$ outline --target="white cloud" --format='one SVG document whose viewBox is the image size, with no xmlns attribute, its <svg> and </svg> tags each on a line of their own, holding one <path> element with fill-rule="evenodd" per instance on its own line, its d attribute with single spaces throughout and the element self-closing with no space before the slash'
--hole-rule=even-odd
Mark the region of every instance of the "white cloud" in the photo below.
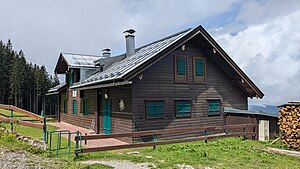
<svg viewBox="0 0 300 169">
<path fill-rule="evenodd" d="M 23 49 L 27 57 L 37 61 L 54 67 L 56 63 L 59 52 L 67 52 L 91 54 L 99 54 L 103 48 L 111 48 L 113 54 L 118 54 L 124 51 L 125 46 L 124 43 L 123 31 L 129 28 L 137 29 L 136 40 L 137 46 L 153 41 L 186 28 L 200 24 L 202 20 L 208 17 L 218 15 L 230 10 L 231 5 L 238 0 L 229 0 L 225 2 L 214 1 L 184 0 L 159 0 L 137 1 L 138 0 L 123 1 L 115 0 L 107 1 L 89 0 L 91 1 L 68 0 L 62 1 L 58 0 L 46 1 L 35 0 L 25 1 L 0 0 L 0 13 L 1 17 L 0 30 L 0 40 L 7 41 L 10 37 L 16 50 Z M 54 70 L 47 70 L 52 72 Z"/>
<path fill-rule="evenodd" d="M 277 105 L 285 102 L 289 100 L 299 100 L 300 82 L 300 20 L 299 22 L 300 14 L 300 10 L 299 10 L 287 15 L 278 17 L 261 24 L 250 26 L 234 35 L 229 34 L 219 35 L 216 38 L 217 40 L 225 50 L 262 90 L 266 95 L 264 101 L 254 100 L 250 103 L 256 103 L 273 104 Z"/>
<path fill-rule="evenodd" d="M 10 37 L 16 50 L 23 49 L 27 57 L 39 62 L 55 67 L 59 52 L 69 52 L 91 54 L 99 54 L 103 48 L 111 48 L 113 54 L 118 54 L 124 51 L 124 38 L 122 32 L 129 27 L 137 30 L 136 39 L 137 47 L 175 32 L 204 23 L 211 30 L 208 30 L 234 59 L 264 92 L 266 96 L 262 103 L 278 104 L 290 99 L 300 99 L 297 95 L 300 90 L 299 84 L 300 80 L 299 61 L 300 46 L 299 35 L 300 30 L 299 15 L 300 4 L 298 0 L 283 1 L 279 0 L 261 0 L 251 1 L 229 0 L 224 1 L 214 0 L 209 1 L 205 0 L 130 0 L 126 1 L 114 0 L 107 1 L 91 0 L 87 1 L 73 0 L 56 0 L 48 1 L 32 0 L 28 1 L 6 0 L 0 0 L 0 14 L 1 18 L 0 29 L 0 40 L 7 41 Z M 217 22 L 222 23 L 220 28 L 214 28 Z M 54 71 L 48 67 L 48 71 Z M 253 100 L 259 103 L 260 100 Z"/>
</svg>

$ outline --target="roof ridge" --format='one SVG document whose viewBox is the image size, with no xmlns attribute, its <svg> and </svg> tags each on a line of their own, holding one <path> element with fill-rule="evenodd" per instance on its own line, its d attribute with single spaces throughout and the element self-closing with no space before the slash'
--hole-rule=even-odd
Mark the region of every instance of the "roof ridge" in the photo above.
<svg viewBox="0 0 300 169">
<path fill-rule="evenodd" d="M 135 49 L 136 50 L 138 50 L 145 47 L 150 45 L 164 40 L 178 35 L 186 32 L 192 30 L 192 28 L 188 28 L 186 29 L 185 29 L 181 31 L 170 35 L 163 38 L 149 43 L 140 47 Z"/>
<path fill-rule="evenodd" d="M 75 55 L 86 56 L 97 57 L 101 57 L 103 56 L 97 55 L 83 54 L 76 53 L 62 52 L 60 53 L 65 54 Z"/>
</svg>

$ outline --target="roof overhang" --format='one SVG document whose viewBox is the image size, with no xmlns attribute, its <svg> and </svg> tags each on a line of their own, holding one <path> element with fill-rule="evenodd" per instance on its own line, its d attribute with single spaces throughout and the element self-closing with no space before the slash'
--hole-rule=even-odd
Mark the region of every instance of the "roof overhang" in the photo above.
<svg viewBox="0 0 300 169">
<path fill-rule="evenodd" d="M 58 93 L 60 92 L 66 88 L 67 86 L 67 84 L 65 83 L 61 83 L 63 84 L 60 84 L 48 90 L 48 92 L 46 94 L 47 96 L 52 95 L 60 94 Z"/>
<path fill-rule="evenodd" d="M 251 111 L 238 109 L 227 107 L 224 108 L 224 113 L 227 114 L 240 114 L 255 115 L 265 116 L 278 118 L 278 114 L 274 114 L 261 111 Z"/>
<path fill-rule="evenodd" d="M 132 84 L 132 81 L 122 81 L 118 82 L 114 82 L 102 84 L 94 85 L 79 87 L 71 87 L 71 89 L 86 90 L 101 88 L 105 88 L 110 87 L 119 86 Z"/>
</svg>

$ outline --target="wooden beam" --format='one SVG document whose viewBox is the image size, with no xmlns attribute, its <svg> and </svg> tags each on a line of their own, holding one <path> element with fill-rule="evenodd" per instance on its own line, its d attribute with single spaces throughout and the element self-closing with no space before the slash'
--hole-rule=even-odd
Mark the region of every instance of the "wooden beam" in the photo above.
<svg viewBox="0 0 300 169">
<path fill-rule="evenodd" d="M 136 132 L 120 133 L 104 135 L 95 135 L 79 136 L 75 137 L 75 141 L 82 140 L 89 140 L 100 139 L 111 138 L 130 137 L 134 137 L 151 135 L 155 135 L 173 133 L 186 132 L 190 132 L 197 131 L 202 132 L 205 130 L 216 130 L 235 129 L 241 129 L 244 127 L 255 127 L 254 124 L 246 124 L 242 125 L 238 124 L 239 125 L 230 125 L 218 126 L 198 127 L 179 128 L 165 129 L 160 130 L 140 131 Z"/>
<path fill-rule="evenodd" d="M 28 122 L 26 121 L 18 120 L 10 118 L 8 118 L 0 116 L 0 121 L 8 123 L 14 123 L 30 127 L 38 128 L 42 129 L 43 128 L 43 124 L 39 123 Z"/>
<path fill-rule="evenodd" d="M 203 136 L 195 138 L 191 138 L 183 139 L 172 140 L 157 142 L 138 143 L 136 144 L 119 145 L 113 146 L 100 147 L 92 148 L 85 148 L 80 150 L 79 153 L 85 153 L 101 151 L 114 150 L 120 149 L 133 148 L 151 146 L 160 145 L 171 144 L 189 142 L 203 140 L 209 140 L 219 138 L 231 137 L 247 135 L 245 136 L 253 136 L 253 132 L 238 132 L 240 133 L 227 134 L 221 135 L 207 136 Z"/>
</svg>

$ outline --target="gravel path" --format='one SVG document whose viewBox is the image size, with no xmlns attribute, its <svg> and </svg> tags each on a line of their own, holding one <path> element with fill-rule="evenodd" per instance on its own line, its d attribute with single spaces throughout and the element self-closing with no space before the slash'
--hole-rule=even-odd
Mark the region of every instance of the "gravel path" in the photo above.
<svg viewBox="0 0 300 169">
<path fill-rule="evenodd" d="M 3 147 L 0 147 L 0 168 L 11 169 L 32 169 L 51 168 L 56 168 L 51 160 L 43 158 L 33 154 L 27 152 L 22 150 L 9 150 Z"/>
<path fill-rule="evenodd" d="M 154 167 L 154 165 L 150 163 L 134 163 L 129 161 L 123 160 L 108 160 L 110 161 L 102 160 L 90 160 L 86 161 L 82 161 L 81 163 L 84 164 L 101 164 L 113 167 L 116 169 L 149 169 L 150 166 Z"/>
</svg>

